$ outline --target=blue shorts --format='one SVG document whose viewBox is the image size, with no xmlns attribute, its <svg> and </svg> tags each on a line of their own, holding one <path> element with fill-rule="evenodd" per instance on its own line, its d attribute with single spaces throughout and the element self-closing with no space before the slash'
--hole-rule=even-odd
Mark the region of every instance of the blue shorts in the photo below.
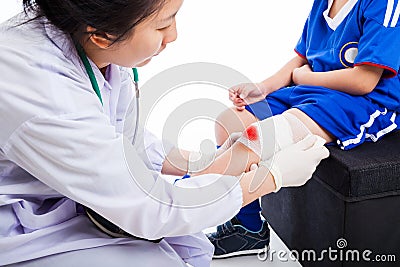
<svg viewBox="0 0 400 267">
<path fill-rule="evenodd" d="M 400 117 L 396 116 L 396 112 L 387 110 L 387 109 L 373 102 L 366 96 L 354 96 L 341 92 L 322 87 L 310 86 L 300 86 L 286 87 L 276 91 L 267 96 L 265 100 L 250 105 L 245 108 L 260 120 L 263 120 L 273 115 L 280 114 L 289 109 L 296 108 L 305 113 L 323 128 L 337 139 L 337 143 L 344 151 L 355 147 L 366 141 L 376 141 L 386 134 L 400 128 L 397 126 L 400 122 Z"/>
</svg>

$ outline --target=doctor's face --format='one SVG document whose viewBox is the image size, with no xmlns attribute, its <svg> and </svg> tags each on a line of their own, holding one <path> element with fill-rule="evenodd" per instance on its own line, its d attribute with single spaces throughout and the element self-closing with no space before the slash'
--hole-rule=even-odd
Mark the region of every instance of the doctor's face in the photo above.
<svg viewBox="0 0 400 267">
<path fill-rule="evenodd" d="M 175 17 L 183 2 L 183 0 L 167 0 L 161 11 L 158 12 L 135 27 L 130 37 L 123 41 L 114 44 L 113 63 L 125 67 L 138 67 L 146 65 L 152 58 L 162 52 L 166 47 L 170 43 L 177 39 L 177 30 Z"/>
</svg>

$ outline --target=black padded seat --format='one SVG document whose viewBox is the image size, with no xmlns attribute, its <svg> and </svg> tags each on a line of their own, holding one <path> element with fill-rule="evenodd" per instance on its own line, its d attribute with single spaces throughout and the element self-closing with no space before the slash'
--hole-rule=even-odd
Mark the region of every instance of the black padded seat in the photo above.
<svg viewBox="0 0 400 267">
<path fill-rule="evenodd" d="M 366 143 L 350 151 L 343 151 L 336 147 L 329 147 L 331 154 L 329 158 L 321 162 L 313 177 L 305 186 L 298 188 L 286 188 L 275 194 L 271 194 L 262 198 L 263 215 L 290 249 L 300 252 L 310 250 L 315 250 L 317 259 L 308 258 L 307 253 L 300 260 L 303 266 L 380 266 L 374 257 L 378 255 L 384 255 L 394 261 L 382 263 L 382 266 L 400 266 L 400 130 L 386 136 L 377 143 Z M 344 252 L 354 249 L 359 250 L 360 256 L 360 261 L 352 260 L 349 253 L 349 259 L 331 261 L 326 254 L 322 261 L 318 261 L 321 252 L 330 248 Z M 361 259 L 364 250 L 371 250 L 370 263 Z M 338 247 L 336 242 L 340 239 L 346 240 L 347 246 L 343 248 Z"/>
</svg>

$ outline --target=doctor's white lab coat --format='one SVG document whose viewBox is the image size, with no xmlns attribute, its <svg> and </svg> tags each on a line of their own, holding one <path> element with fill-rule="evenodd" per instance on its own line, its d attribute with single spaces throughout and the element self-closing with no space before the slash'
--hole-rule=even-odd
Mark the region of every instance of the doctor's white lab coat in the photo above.
<svg viewBox="0 0 400 267">
<path fill-rule="evenodd" d="M 149 239 L 187 235 L 195 233 L 228 220 L 238 212 L 242 203 L 242 193 L 236 177 L 207 175 L 181 181 L 174 186 L 164 182 L 159 173 L 165 158 L 171 147 L 162 143 L 149 133 L 140 134 L 134 146 L 130 143 L 134 127 L 124 127 L 124 123 L 133 124 L 135 119 L 134 108 L 127 110 L 134 97 L 129 71 L 114 65 L 110 65 L 104 78 L 97 68 L 92 64 L 104 103 L 102 106 L 93 90 L 90 81 L 70 39 L 52 27 L 36 21 L 15 27 L 17 17 L 0 26 L 0 225 L 0 265 L 23 261 L 68 251 L 129 242 L 127 239 L 110 238 L 102 234 L 90 224 L 80 205 L 87 206 L 131 234 Z M 189 196 L 182 191 L 174 192 L 176 188 L 190 188 L 190 198 L 201 199 L 209 194 L 209 188 L 201 186 L 211 182 L 216 193 L 220 192 L 222 197 L 205 205 L 182 208 Z M 158 195 L 157 199 L 149 195 Z"/>
</svg>

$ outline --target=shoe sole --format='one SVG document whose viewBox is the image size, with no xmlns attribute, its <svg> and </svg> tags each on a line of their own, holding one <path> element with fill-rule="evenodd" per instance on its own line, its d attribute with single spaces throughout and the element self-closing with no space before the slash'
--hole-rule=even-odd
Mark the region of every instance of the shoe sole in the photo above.
<svg viewBox="0 0 400 267">
<path fill-rule="evenodd" d="M 244 256 L 257 255 L 261 253 L 268 253 L 269 249 L 270 249 L 269 244 L 268 246 L 263 248 L 264 249 L 260 249 L 246 250 L 233 252 L 221 255 L 213 255 L 213 259 L 222 259 L 236 257 L 240 256 Z"/>
</svg>

